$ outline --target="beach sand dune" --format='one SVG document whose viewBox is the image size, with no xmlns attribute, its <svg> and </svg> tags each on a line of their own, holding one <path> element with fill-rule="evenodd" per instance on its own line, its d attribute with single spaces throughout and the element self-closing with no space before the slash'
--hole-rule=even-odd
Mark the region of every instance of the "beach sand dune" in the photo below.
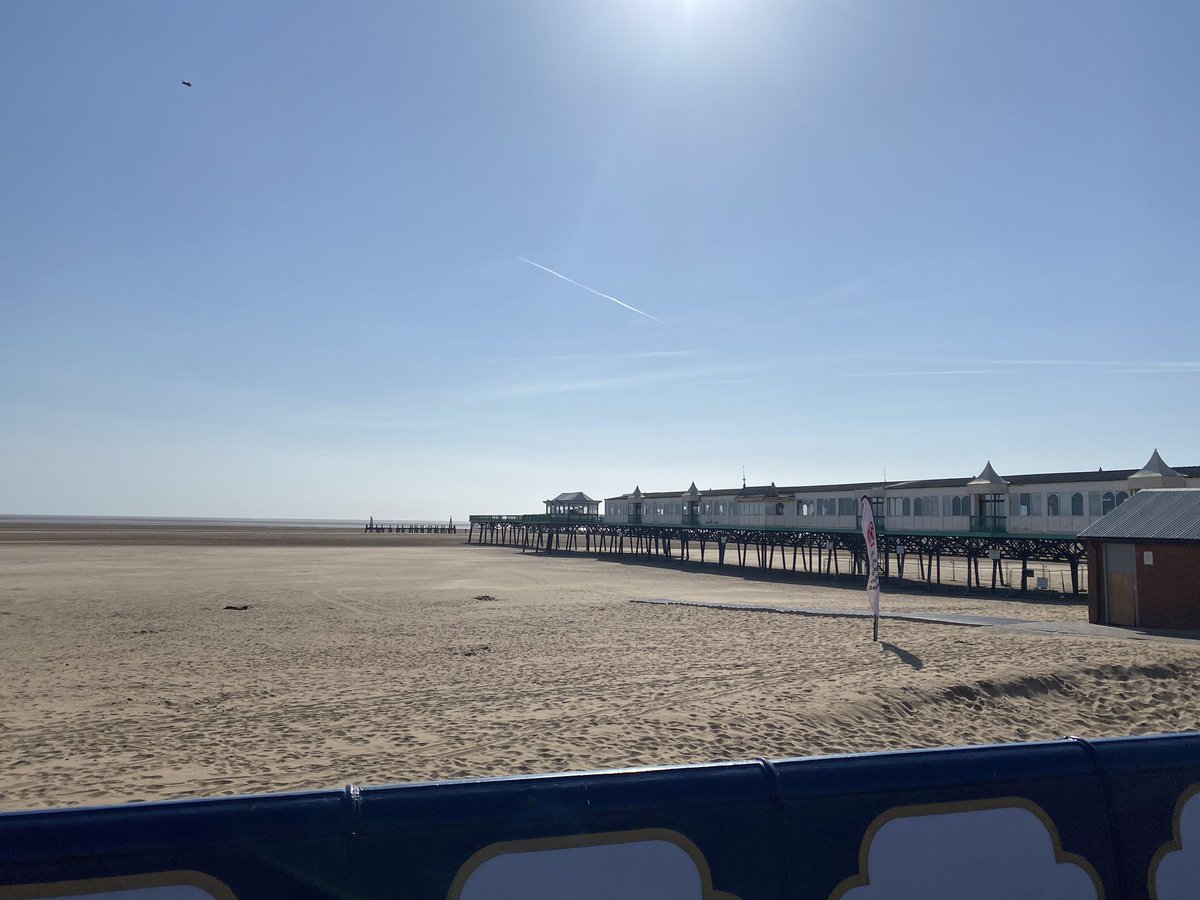
<svg viewBox="0 0 1200 900">
<path fill-rule="evenodd" d="M 884 621 L 879 644 L 870 642 L 870 621 L 633 604 L 644 598 L 856 609 L 866 604 L 860 588 L 808 585 L 574 557 L 536 557 L 506 548 L 466 546 L 458 540 L 347 546 L 176 543 L 0 541 L 0 808 L 11 809 L 648 764 L 667 764 L 938 745 L 1200 729 L 1200 646 Z M 1086 622 L 1084 606 L 923 595 L 884 595 L 888 607 Z"/>
</svg>

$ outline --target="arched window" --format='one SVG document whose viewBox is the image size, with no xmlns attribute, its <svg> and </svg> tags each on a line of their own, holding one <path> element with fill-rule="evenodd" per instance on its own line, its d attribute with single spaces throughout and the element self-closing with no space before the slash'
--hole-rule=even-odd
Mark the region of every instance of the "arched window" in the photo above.
<svg viewBox="0 0 1200 900">
<path fill-rule="evenodd" d="M 916 516 L 921 516 L 924 514 L 923 509 L 923 498 L 919 497 L 914 499 L 913 504 L 913 514 Z"/>
<path fill-rule="evenodd" d="M 969 495 L 964 495 L 962 498 L 962 516 L 971 516 L 971 499 Z"/>
<path fill-rule="evenodd" d="M 775 515 L 783 516 L 784 512 L 784 503 L 776 503 L 775 506 Z"/>
<path fill-rule="evenodd" d="M 952 500 L 951 511 L 951 516 L 961 516 L 961 498 L 958 496 L 954 496 Z"/>
<path fill-rule="evenodd" d="M 1128 494 L 1123 491 L 1116 494 L 1116 505 L 1120 505 L 1128 499 Z"/>
<path fill-rule="evenodd" d="M 1106 514 L 1112 511 L 1116 505 L 1116 500 L 1114 494 L 1111 492 L 1105 492 L 1102 497 L 1102 513 Z"/>
<path fill-rule="evenodd" d="M 1082 493 L 1078 492 L 1072 493 L 1071 502 L 1071 516 L 1080 516 L 1084 515 L 1084 499 Z"/>
<path fill-rule="evenodd" d="M 902 515 L 907 516 L 911 515 L 911 503 L 910 498 L 903 498 L 903 504 Z"/>
<path fill-rule="evenodd" d="M 1060 515 L 1060 499 L 1058 493 L 1049 493 L 1047 500 L 1047 513 L 1051 516 L 1056 516 Z"/>
</svg>

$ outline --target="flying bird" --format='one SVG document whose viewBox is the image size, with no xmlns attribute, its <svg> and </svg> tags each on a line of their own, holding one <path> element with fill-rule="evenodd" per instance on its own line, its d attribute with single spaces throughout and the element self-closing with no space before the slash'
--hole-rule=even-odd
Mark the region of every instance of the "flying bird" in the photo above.
<svg viewBox="0 0 1200 900">
<path fill-rule="evenodd" d="M 180 82 L 182 85 L 188 88 L 192 88 L 192 83 L 188 81 L 185 80 Z"/>
</svg>

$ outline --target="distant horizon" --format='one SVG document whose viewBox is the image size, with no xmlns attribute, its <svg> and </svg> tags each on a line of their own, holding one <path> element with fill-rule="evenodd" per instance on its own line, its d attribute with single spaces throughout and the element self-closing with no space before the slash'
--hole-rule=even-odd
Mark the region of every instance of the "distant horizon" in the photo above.
<svg viewBox="0 0 1200 900">
<path fill-rule="evenodd" d="M 92 515 L 88 514 L 24 514 L 0 513 L 0 522 L 19 523 L 55 523 L 70 524 L 100 521 L 111 522 L 154 522 L 158 523 L 179 522 L 201 522 L 221 524 L 241 523 L 254 524 L 284 524 L 327 525 L 347 527 L 361 527 L 373 519 L 378 524 L 446 524 L 452 517 L 437 519 L 403 519 L 383 517 L 365 517 L 360 519 L 295 517 L 239 516 Z M 463 517 L 461 521 L 466 522 L 468 517 Z"/>
<path fill-rule="evenodd" d="M 373 516 L 314 516 L 178 514 L 44 512 L 40 513 L 20 513 L 0 512 L 0 520 L 72 519 L 139 520 L 177 520 L 231 522 L 262 522 L 331 523 L 365 525 Z M 521 508 L 491 509 L 479 508 L 463 514 L 400 518 L 374 515 L 376 522 L 399 524 L 441 524 L 451 520 L 466 523 L 471 515 L 533 514 L 542 512 L 543 502 L 562 492 L 555 490 L 536 502 L 526 502 Z M 996 471 L 1003 477 L 1023 475 L 1066 473 L 1136 471 L 1147 463 L 1153 452 L 1159 452 L 1168 466 L 1190 468 L 1193 464 L 1177 460 L 1153 447 L 1139 462 L 1111 466 L 1015 469 L 996 465 Z M 646 493 L 659 493 L 685 489 L 694 479 L 683 477 L 676 479 L 669 485 L 652 482 L 635 482 L 616 492 L 592 492 L 574 485 L 563 486 L 564 491 L 579 490 L 601 503 L 608 498 L 631 492 L 638 486 Z M 801 487 L 834 484 L 870 483 L 877 479 L 862 477 L 823 482 L 807 481 L 757 480 L 747 479 L 746 487 L 759 488 L 774 484 L 781 488 Z M 890 484 L 945 478 L 974 478 L 992 459 L 987 459 L 974 471 L 949 474 L 945 472 L 915 477 L 889 475 L 886 480 Z M 736 490 L 740 486 L 740 479 L 735 482 L 705 485 L 695 480 L 700 492 Z M 882 470 L 878 481 L 884 481 Z"/>
</svg>

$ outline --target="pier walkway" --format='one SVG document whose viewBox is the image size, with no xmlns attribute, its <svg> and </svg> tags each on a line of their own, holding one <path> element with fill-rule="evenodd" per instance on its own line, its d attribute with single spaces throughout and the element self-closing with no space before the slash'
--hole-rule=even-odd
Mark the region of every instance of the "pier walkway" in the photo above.
<svg viewBox="0 0 1200 900">
<path fill-rule="evenodd" d="M 471 515 L 467 543 L 515 546 L 527 552 L 547 553 L 576 551 L 621 557 L 629 555 L 691 561 L 694 547 L 701 563 L 715 549 L 719 567 L 726 565 L 727 550 L 733 547 L 737 566 L 779 571 L 774 562 L 778 552 L 783 571 L 798 571 L 819 575 L 866 574 L 865 544 L 859 531 L 691 525 L 606 523 L 600 516 L 514 515 Z M 1026 593 L 1035 574 L 1030 562 L 1063 563 L 1070 571 L 1070 594 L 1080 594 L 1080 564 L 1087 558 L 1084 543 L 1074 536 L 979 533 L 880 532 L 878 540 L 881 569 L 886 580 L 892 571 L 905 581 L 905 566 L 928 588 L 942 584 L 942 558 L 966 560 L 967 589 L 985 587 L 979 561 L 990 562 L 990 589 L 1015 588 L 1005 575 L 1005 562 L 1020 564 L 1019 592 Z"/>
</svg>

